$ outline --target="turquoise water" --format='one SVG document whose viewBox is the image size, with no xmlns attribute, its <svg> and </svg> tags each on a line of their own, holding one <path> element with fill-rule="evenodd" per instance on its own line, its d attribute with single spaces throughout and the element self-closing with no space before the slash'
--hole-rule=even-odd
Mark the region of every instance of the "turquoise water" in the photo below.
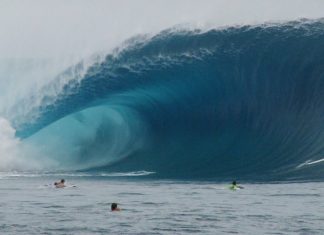
<svg viewBox="0 0 324 235">
<path fill-rule="evenodd" d="M 57 235 L 70 234 L 230 234 L 324 234 L 324 208 L 323 204 L 324 188 L 324 183 L 291 183 L 269 184 L 254 184 L 244 183 L 245 189 L 236 191 L 227 190 L 228 185 L 223 183 L 188 181 L 159 181 L 142 179 L 138 177 L 128 178 L 61 175 L 13 174 L 0 174 L 0 234 L 53 234 Z M 78 186 L 61 189 L 52 188 L 51 183 L 63 177 L 66 179 L 69 186 L 74 185 Z M 118 202 L 122 212 L 109 212 L 110 202 Z"/>
</svg>

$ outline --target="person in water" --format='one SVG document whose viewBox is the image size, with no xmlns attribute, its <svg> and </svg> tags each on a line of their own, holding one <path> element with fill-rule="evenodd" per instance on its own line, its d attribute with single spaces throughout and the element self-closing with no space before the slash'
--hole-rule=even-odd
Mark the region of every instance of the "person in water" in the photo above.
<svg viewBox="0 0 324 235">
<path fill-rule="evenodd" d="M 112 203 L 111 206 L 111 210 L 112 212 L 116 211 L 120 211 L 121 210 L 118 206 L 117 203 Z"/>
<path fill-rule="evenodd" d="M 63 179 L 60 180 L 62 181 L 56 182 L 54 184 L 56 188 L 62 188 L 66 187 L 65 184 L 65 180 Z"/>
<path fill-rule="evenodd" d="M 245 188 L 239 185 L 237 185 L 236 181 L 233 181 L 230 187 L 231 190 L 241 189 Z"/>
</svg>

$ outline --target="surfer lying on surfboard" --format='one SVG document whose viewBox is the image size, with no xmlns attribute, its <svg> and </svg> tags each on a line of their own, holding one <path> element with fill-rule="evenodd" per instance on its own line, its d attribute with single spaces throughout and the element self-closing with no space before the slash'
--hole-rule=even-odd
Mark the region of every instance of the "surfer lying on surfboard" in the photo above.
<svg viewBox="0 0 324 235">
<path fill-rule="evenodd" d="M 232 190 L 243 189 L 244 187 L 237 185 L 236 181 L 233 181 L 229 188 L 230 189 Z"/>
<path fill-rule="evenodd" d="M 118 207 L 117 203 L 112 203 L 111 206 L 111 210 L 112 212 L 116 211 L 120 211 L 122 210 Z"/>
<path fill-rule="evenodd" d="M 53 183 L 55 184 L 53 185 L 57 188 L 62 188 L 66 187 L 65 184 L 65 180 L 63 179 L 61 179 L 61 181 Z"/>
</svg>

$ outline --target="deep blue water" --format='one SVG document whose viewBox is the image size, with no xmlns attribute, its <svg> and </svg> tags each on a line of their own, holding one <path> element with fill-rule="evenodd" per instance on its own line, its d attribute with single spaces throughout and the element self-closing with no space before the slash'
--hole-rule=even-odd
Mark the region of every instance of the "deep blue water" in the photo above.
<svg viewBox="0 0 324 235">
<path fill-rule="evenodd" d="M 151 38 L 135 38 L 128 41 L 126 47 L 122 47 L 88 69 L 81 82 L 71 81 L 53 103 L 48 104 L 46 96 L 38 109 L 40 115 L 37 120 L 13 123 L 17 131 L 17 136 L 44 149 L 46 155 L 51 155 L 63 165 L 77 170 L 104 171 L 136 171 L 143 170 L 157 172 L 152 177 L 163 178 L 211 179 L 225 180 L 234 178 L 259 181 L 278 180 L 320 180 L 324 178 L 323 164 L 324 150 L 324 21 L 320 19 L 284 23 L 234 27 L 206 31 L 166 30 Z M 64 75 L 72 75 L 83 67 L 82 63 L 65 70 Z M 62 148 L 64 152 L 55 154 Z"/>
<path fill-rule="evenodd" d="M 166 181 L 123 178 L 100 177 L 63 175 L 49 175 L 1 173 L 0 180 L 0 234 L 45 234 L 49 235 L 96 234 L 233 234 L 324 234 L 324 209 L 323 205 L 324 187 L 323 183 L 250 184 L 244 182 L 245 189 L 237 191 L 228 190 L 228 183 L 220 183 L 189 181 Z M 61 189 L 52 188 L 52 182 L 63 177 L 67 180 L 67 185 L 74 185 L 78 186 Z M 111 202 L 117 202 L 123 210 L 113 213 L 109 210 Z"/>
</svg>

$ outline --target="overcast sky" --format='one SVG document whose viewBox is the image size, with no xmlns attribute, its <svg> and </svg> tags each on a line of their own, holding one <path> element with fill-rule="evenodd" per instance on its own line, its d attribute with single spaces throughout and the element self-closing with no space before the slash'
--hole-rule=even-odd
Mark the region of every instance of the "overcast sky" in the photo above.
<svg viewBox="0 0 324 235">
<path fill-rule="evenodd" d="M 112 48 L 124 40 L 139 33 L 153 33 L 175 25 L 188 23 L 198 27 L 231 25 L 232 24 L 250 24 L 271 21 L 291 20 L 304 17 L 309 18 L 318 18 L 324 16 L 324 0 L 226 0 L 140 0 L 55 0 L 50 1 L 44 0 L 0 0 L 0 58 L 36 58 L 61 57 L 75 55 L 84 56 L 100 50 Z"/>
</svg>

